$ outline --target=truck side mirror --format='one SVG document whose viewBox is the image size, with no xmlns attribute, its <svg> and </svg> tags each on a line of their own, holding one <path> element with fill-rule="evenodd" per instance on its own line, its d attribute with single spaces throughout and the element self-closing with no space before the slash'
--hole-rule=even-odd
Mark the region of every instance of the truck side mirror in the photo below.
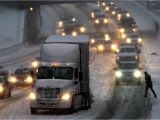
<svg viewBox="0 0 160 120">
<path fill-rule="evenodd" d="M 79 80 L 82 81 L 82 72 L 79 72 Z"/>
</svg>

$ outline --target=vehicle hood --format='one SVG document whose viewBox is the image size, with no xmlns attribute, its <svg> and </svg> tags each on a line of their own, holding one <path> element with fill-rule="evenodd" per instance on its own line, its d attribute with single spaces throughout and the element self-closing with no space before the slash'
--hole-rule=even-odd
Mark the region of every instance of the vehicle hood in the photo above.
<svg viewBox="0 0 160 120">
<path fill-rule="evenodd" d="M 64 80 L 60 79 L 38 79 L 36 82 L 35 86 L 38 87 L 43 87 L 58 88 L 67 88 L 71 86 L 73 86 L 74 82 L 73 80 L 66 80 L 62 79 Z"/>
</svg>

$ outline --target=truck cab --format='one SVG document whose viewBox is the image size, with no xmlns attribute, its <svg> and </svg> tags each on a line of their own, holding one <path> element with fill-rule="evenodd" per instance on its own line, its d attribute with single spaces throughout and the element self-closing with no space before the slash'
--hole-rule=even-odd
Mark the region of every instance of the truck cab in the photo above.
<svg viewBox="0 0 160 120">
<path fill-rule="evenodd" d="M 84 108 L 87 109 L 91 107 L 91 104 L 89 88 L 89 37 L 84 35 L 75 37 L 68 35 L 70 36 L 64 36 L 52 35 L 48 37 L 48 38 L 42 46 L 40 50 L 40 64 L 38 70 L 37 78 L 35 86 L 29 96 L 31 100 L 30 105 L 31 113 L 34 114 L 40 109 L 59 110 L 68 110 L 68 112 L 72 112 L 78 109 Z"/>
</svg>

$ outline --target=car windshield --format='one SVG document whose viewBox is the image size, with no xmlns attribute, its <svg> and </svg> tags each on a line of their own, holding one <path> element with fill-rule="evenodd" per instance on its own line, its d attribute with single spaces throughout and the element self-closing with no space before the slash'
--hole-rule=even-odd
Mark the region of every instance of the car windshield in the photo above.
<svg viewBox="0 0 160 120">
<path fill-rule="evenodd" d="M 119 57 L 119 61 L 135 61 L 136 60 L 135 56 L 129 56 L 123 57 L 125 56 L 121 57 L 123 56 Z"/>
<path fill-rule="evenodd" d="M 30 73 L 30 70 L 27 68 L 23 68 L 25 69 L 18 69 L 13 73 L 16 75 L 25 75 Z"/>
<path fill-rule="evenodd" d="M 100 14 L 96 16 L 99 18 L 105 18 L 105 14 Z"/>
<path fill-rule="evenodd" d="M 73 68 L 71 67 L 53 67 L 43 66 L 39 68 L 38 72 L 37 79 L 54 79 L 52 78 L 57 79 L 64 79 L 69 80 L 73 79 Z"/>
<path fill-rule="evenodd" d="M 104 38 L 104 33 L 94 33 L 92 36 L 95 38 Z"/>
<path fill-rule="evenodd" d="M 129 38 L 138 38 L 140 36 L 136 34 L 132 34 L 134 35 L 128 35 Z"/>
<path fill-rule="evenodd" d="M 121 47 L 120 52 L 125 53 L 132 53 L 136 52 L 135 48 L 122 48 Z"/>
<path fill-rule="evenodd" d="M 135 22 L 133 18 L 124 18 L 122 19 L 121 20 L 121 26 L 124 27 L 130 28 L 131 27 L 135 26 Z"/>
<path fill-rule="evenodd" d="M 135 69 L 139 66 L 135 63 L 119 63 L 119 68 L 122 69 Z"/>
</svg>

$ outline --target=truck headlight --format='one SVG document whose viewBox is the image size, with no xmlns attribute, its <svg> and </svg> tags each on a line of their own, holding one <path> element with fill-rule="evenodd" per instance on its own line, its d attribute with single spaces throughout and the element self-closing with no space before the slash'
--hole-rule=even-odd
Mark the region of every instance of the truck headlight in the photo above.
<svg viewBox="0 0 160 120">
<path fill-rule="evenodd" d="M 9 76 L 9 81 L 12 83 L 16 83 L 17 81 L 16 77 L 12 76 L 10 78 Z"/>
<path fill-rule="evenodd" d="M 104 19 L 104 22 L 105 24 L 109 22 L 108 21 L 107 19 Z"/>
<path fill-rule="evenodd" d="M 29 97 L 31 100 L 35 100 L 36 98 L 36 94 L 33 92 L 32 91 L 29 95 Z"/>
<path fill-rule="evenodd" d="M 61 21 L 58 22 L 59 27 L 62 27 L 63 26 L 63 22 Z"/>
<path fill-rule="evenodd" d="M 77 36 L 77 32 L 75 31 L 73 31 L 72 34 L 72 36 Z"/>
<path fill-rule="evenodd" d="M 71 96 L 70 95 L 69 93 L 64 93 L 66 94 L 62 95 L 61 99 L 67 101 L 69 100 Z"/>
<path fill-rule="evenodd" d="M 31 65 L 33 68 L 37 68 L 39 65 L 39 61 L 33 60 L 35 61 L 32 61 Z"/>
<path fill-rule="evenodd" d="M 115 75 L 117 78 L 121 78 L 122 76 L 122 72 L 118 70 L 119 71 L 116 71 Z"/>
<path fill-rule="evenodd" d="M 3 86 L 0 85 L 0 93 L 3 92 L 4 89 Z"/>
<path fill-rule="evenodd" d="M 86 31 L 85 27 L 80 27 L 80 32 L 83 33 Z"/>
<path fill-rule="evenodd" d="M 139 70 L 135 70 L 134 73 L 134 77 L 138 78 L 141 77 L 141 72 Z"/>
<path fill-rule="evenodd" d="M 28 77 L 24 80 L 28 83 L 32 83 L 33 82 L 33 78 L 30 76 L 26 76 Z"/>
<path fill-rule="evenodd" d="M 96 24 L 99 24 L 100 21 L 97 19 L 95 21 Z"/>
<path fill-rule="evenodd" d="M 101 44 L 99 45 L 98 46 L 98 51 L 103 52 L 104 50 L 104 46 L 105 45 Z"/>
</svg>

